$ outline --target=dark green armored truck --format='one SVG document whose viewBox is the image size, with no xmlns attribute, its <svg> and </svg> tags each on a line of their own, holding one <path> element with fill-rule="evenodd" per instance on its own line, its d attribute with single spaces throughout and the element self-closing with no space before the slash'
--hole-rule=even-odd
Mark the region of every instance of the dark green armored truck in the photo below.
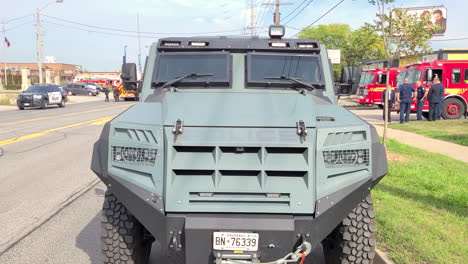
<svg viewBox="0 0 468 264">
<path fill-rule="evenodd" d="M 246 38 L 216 37 L 165 38 L 152 45 L 142 81 L 138 85 L 141 92 L 140 101 L 105 125 L 100 138 L 95 144 L 91 168 L 107 186 L 102 219 L 102 250 L 105 263 L 205 264 L 266 263 L 316 263 L 310 259 L 310 250 L 322 246 L 326 263 L 372 263 L 375 255 L 374 214 L 370 191 L 387 172 L 386 154 L 373 127 L 337 104 L 333 85 L 331 68 L 325 47 L 311 39 L 283 39 L 284 28 L 272 25 L 269 38 L 250 37 Z M 135 64 L 124 64 L 122 75 L 126 89 L 134 89 L 136 84 Z"/>
</svg>

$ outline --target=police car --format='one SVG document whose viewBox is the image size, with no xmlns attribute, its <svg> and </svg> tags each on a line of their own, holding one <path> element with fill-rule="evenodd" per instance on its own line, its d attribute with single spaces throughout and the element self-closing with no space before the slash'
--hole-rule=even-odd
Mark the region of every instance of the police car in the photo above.
<svg viewBox="0 0 468 264">
<path fill-rule="evenodd" d="M 50 105 L 56 104 L 60 107 L 64 107 L 66 99 L 63 95 L 59 87 L 60 86 L 49 84 L 37 84 L 30 87 L 22 93 L 18 95 L 17 100 L 17 105 L 20 110 L 22 110 L 26 107 L 39 107 L 45 109 Z"/>
</svg>

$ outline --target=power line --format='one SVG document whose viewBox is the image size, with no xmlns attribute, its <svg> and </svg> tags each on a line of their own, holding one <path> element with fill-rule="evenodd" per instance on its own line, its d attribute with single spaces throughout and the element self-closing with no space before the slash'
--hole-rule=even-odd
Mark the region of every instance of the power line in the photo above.
<svg viewBox="0 0 468 264">
<path fill-rule="evenodd" d="M 25 25 L 34 23 L 36 21 L 32 20 L 34 21 L 31 21 L 17 25 L 7 29 L 5 29 L 5 32 L 11 31 L 16 29 Z"/>
<path fill-rule="evenodd" d="M 30 14 L 26 15 L 14 18 L 4 22 L 4 24 L 7 24 L 14 21 L 29 17 L 31 17 L 35 14 Z"/>
<path fill-rule="evenodd" d="M 464 40 L 468 40 L 468 37 L 463 37 L 461 38 L 445 39 L 440 39 L 430 40 L 433 41 L 453 41 Z"/>
<path fill-rule="evenodd" d="M 282 23 L 285 25 L 289 23 L 294 19 L 308 7 L 314 0 L 310 0 L 302 9 L 291 18 L 287 21 L 288 22 Z"/>
<path fill-rule="evenodd" d="M 217 31 L 205 32 L 145 32 L 141 31 L 140 33 L 144 34 L 157 35 L 190 35 L 211 34 L 227 33 L 232 32 L 240 32 L 243 30 L 241 29 L 234 29 L 232 30 Z M 64 19 L 46 15 L 43 15 L 43 16 L 60 21 L 78 25 L 91 28 L 105 30 L 120 32 L 129 33 L 133 33 L 137 34 L 139 32 L 131 30 L 126 30 L 113 28 L 97 26 L 81 23 Z"/>
<path fill-rule="evenodd" d="M 281 20 L 284 20 L 286 19 L 291 15 L 299 8 L 301 7 L 299 6 L 301 6 L 308 0 L 303 0 L 298 6 L 287 15 Z"/>
<path fill-rule="evenodd" d="M 331 8 L 317 19 L 314 21 L 309 25 L 303 28 L 303 29 L 292 36 L 291 35 L 291 39 L 292 37 L 296 37 L 302 30 L 312 26 L 313 25 L 329 13 L 345 1 L 346 0 L 340 0 L 336 5 Z"/>
<path fill-rule="evenodd" d="M 118 36 L 129 37 L 138 38 L 137 32 L 134 33 L 136 34 L 126 34 L 107 32 L 82 28 L 74 26 L 61 24 L 46 20 L 43 19 L 42 21 L 47 23 L 64 27 L 66 27 L 78 30 L 85 31 L 89 33 L 103 34 L 108 35 Z M 155 39 L 160 38 L 156 36 L 150 36 L 144 35 L 146 36 L 141 35 L 140 37 L 142 38 Z M 175 33 L 166 33 L 169 35 L 173 34 Z M 235 35 L 227 35 L 230 36 L 237 36 Z M 142 33 L 144 32 L 139 32 Z"/>
</svg>

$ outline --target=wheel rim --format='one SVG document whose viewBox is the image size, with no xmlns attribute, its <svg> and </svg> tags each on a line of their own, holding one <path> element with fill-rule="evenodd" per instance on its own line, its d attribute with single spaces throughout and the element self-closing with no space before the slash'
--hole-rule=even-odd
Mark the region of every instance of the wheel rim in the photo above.
<svg viewBox="0 0 468 264">
<path fill-rule="evenodd" d="M 453 116 L 458 115 L 458 114 L 460 110 L 460 108 L 458 104 L 452 103 L 447 105 L 446 111 L 448 115 Z"/>
</svg>

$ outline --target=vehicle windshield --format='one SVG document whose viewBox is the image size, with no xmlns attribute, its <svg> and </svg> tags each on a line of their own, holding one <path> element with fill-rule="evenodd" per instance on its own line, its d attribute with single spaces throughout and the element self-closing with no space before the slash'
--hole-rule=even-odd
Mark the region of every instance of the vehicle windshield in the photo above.
<svg viewBox="0 0 468 264">
<path fill-rule="evenodd" d="M 404 84 L 403 83 L 404 79 L 407 78 L 408 78 L 408 83 L 413 84 L 417 81 L 421 79 L 421 70 L 417 69 L 411 69 L 400 73 L 398 77 L 397 84 L 398 85 Z"/>
<path fill-rule="evenodd" d="M 229 84 L 230 79 L 228 61 L 229 63 L 229 54 L 224 52 L 202 53 L 187 53 L 165 53 L 159 54 L 158 63 L 153 76 L 153 82 L 158 86 L 186 75 L 195 74 L 207 74 L 211 76 L 200 76 L 188 78 L 184 78 L 176 83 L 178 84 L 188 83 L 193 85 L 198 83 L 203 84 L 209 83 L 210 85 Z"/>
<path fill-rule="evenodd" d="M 372 84 L 374 79 L 374 75 L 370 73 L 363 73 L 360 78 L 360 80 L 359 84 L 363 85 Z"/>
<path fill-rule="evenodd" d="M 321 68 L 318 56 L 312 55 L 266 54 L 249 54 L 248 61 L 248 78 L 249 82 L 260 83 L 272 83 L 271 77 L 281 77 L 294 78 L 308 83 L 319 84 L 323 84 Z M 277 80 L 273 82 L 278 82 L 292 84 L 290 81 Z"/>
<path fill-rule="evenodd" d="M 41 86 L 35 85 L 30 87 L 24 92 L 32 93 L 37 92 L 46 92 L 48 87 L 49 86 Z"/>
</svg>

